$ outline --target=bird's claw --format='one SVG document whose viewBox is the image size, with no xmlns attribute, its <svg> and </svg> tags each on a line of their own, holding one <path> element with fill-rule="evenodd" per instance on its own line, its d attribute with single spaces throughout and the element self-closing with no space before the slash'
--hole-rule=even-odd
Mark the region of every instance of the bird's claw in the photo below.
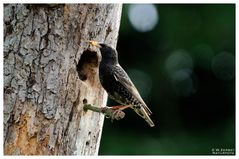
<svg viewBox="0 0 239 159">
<path fill-rule="evenodd" d="M 118 109 L 117 110 L 113 110 L 113 112 L 111 118 L 112 123 L 114 119 L 119 120 L 123 118 L 124 118 L 125 114 L 122 110 Z"/>
<path fill-rule="evenodd" d="M 121 109 L 113 109 L 110 107 L 103 107 L 101 111 L 106 115 L 106 118 L 111 118 L 112 123 L 114 119 L 119 120 L 124 118 L 125 114 Z"/>
</svg>

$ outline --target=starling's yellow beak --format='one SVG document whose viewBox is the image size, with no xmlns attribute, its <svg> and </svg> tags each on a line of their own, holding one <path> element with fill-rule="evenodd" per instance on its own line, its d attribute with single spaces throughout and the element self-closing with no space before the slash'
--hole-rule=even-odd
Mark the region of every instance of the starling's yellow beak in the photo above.
<svg viewBox="0 0 239 159">
<path fill-rule="evenodd" d="M 90 45 L 95 46 L 99 48 L 101 48 L 101 47 L 98 42 L 94 41 L 90 40 L 92 41 L 89 41 Z"/>
</svg>

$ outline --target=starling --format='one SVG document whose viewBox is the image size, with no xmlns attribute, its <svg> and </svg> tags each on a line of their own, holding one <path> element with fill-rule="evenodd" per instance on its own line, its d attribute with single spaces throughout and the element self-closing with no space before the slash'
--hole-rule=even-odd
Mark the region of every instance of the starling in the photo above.
<svg viewBox="0 0 239 159">
<path fill-rule="evenodd" d="M 89 41 L 90 44 L 99 48 L 100 49 L 101 57 L 102 57 L 99 68 L 99 72 L 100 82 L 101 84 L 108 94 L 110 98 L 123 105 L 113 107 L 122 110 L 129 107 L 131 108 L 140 116 L 153 128 L 154 124 L 150 118 L 149 115 L 153 114 L 152 113 L 143 100 L 140 95 L 138 91 L 127 74 L 124 70 L 120 65 L 118 61 L 118 54 L 116 50 L 106 44 L 95 42 L 97 41 Z"/>
</svg>

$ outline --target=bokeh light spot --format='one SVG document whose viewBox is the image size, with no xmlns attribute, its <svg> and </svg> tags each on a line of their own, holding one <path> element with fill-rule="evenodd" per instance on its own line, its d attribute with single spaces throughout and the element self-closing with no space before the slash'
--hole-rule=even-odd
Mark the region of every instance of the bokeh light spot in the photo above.
<svg viewBox="0 0 239 159">
<path fill-rule="evenodd" d="M 189 96 L 193 93 L 196 92 L 195 82 L 193 78 L 192 79 L 193 71 L 193 60 L 189 53 L 188 53 L 184 50 L 180 49 L 171 53 L 171 54 L 167 59 L 165 64 L 166 70 L 171 80 L 171 83 L 173 88 L 177 95 L 184 97 Z"/>
<path fill-rule="evenodd" d="M 223 52 L 218 54 L 213 58 L 212 63 L 212 70 L 217 78 L 223 80 L 230 80 L 234 78 L 235 74 L 235 58 L 233 54 L 225 52 Z"/>
<path fill-rule="evenodd" d="M 182 69 L 180 70 L 175 72 L 172 76 L 172 81 L 173 87 L 175 91 L 179 96 L 183 96 L 185 97 L 190 95 L 196 91 L 194 87 L 194 83 L 191 77 L 191 73 L 187 70 L 189 69 Z"/>
<path fill-rule="evenodd" d="M 193 61 L 190 55 L 184 50 L 177 50 L 175 51 L 170 55 L 166 61 L 166 67 L 167 71 L 170 75 L 174 73 L 179 70 L 184 69 L 188 69 L 188 71 L 192 69 L 193 67 Z"/>
<path fill-rule="evenodd" d="M 128 15 L 130 22 L 135 29 L 140 32 L 146 32 L 150 31 L 155 27 L 158 22 L 158 15 L 157 10 L 155 6 L 156 5 L 150 4 L 133 4 L 129 6 L 129 7 Z"/>
</svg>

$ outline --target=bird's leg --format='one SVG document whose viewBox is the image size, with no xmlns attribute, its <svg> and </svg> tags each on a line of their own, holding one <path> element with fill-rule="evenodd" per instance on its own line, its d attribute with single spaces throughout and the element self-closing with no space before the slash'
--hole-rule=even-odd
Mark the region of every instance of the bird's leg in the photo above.
<svg viewBox="0 0 239 159">
<path fill-rule="evenodd" d="M 123 118 L 124 118 L 125 114 L 123 111 L 125 109 L 131 107 L 131 105 L 121 106 L 123 105 L 121 105 L 119 106 L 103 107 L 102 110 L 103 113 L 107 113 L 105 112 L 109 111 L 107 112 L 111 111 L 110 115 L 106 115 L 106 117 L 111 118 L 111 121 L 115 120 L 113 119 L 119 120 Z"/>
<path fill-rule="evenodd" d="M 111 106 L 111 109 L 116 110 L 121 110 L 121 111 L 127 108 L 131 107 L 131 105 L 125 105 L 127 106 L 121 105 L 117 106 Z"/>
<path fill-rule="evenodd" d="M 105 114 L 106 116 L 106 118 L 111 118 L 111 121 L 115 120 L 113 119 L 119 120 L 123 118 L 124 118 L 125 114 L 120 108 L 116 108 L 114 109 L 111 107 L 109 107 L 105 106 L 107 107 L 102 107 L 101 110 L 101 112 Z"/>
<path fill-rule="evenodd" d="M 104 115 L 108 118 L 111 118 L 111 121 L 115 120 L 113 119 L 119 120 L 124 118 L 125 114 L 123 111 L 118 108 L 119 109 L 112 109 L 112 107 L 107 107 L 107 106 L 99 108 L 100 107 L 96 107 L 90 104 L 85 104 L 83 108 L 85 110 L 83 111 L 91 110 L 95 112 L 101 113 L 106 114 Z"/>
</svg>

